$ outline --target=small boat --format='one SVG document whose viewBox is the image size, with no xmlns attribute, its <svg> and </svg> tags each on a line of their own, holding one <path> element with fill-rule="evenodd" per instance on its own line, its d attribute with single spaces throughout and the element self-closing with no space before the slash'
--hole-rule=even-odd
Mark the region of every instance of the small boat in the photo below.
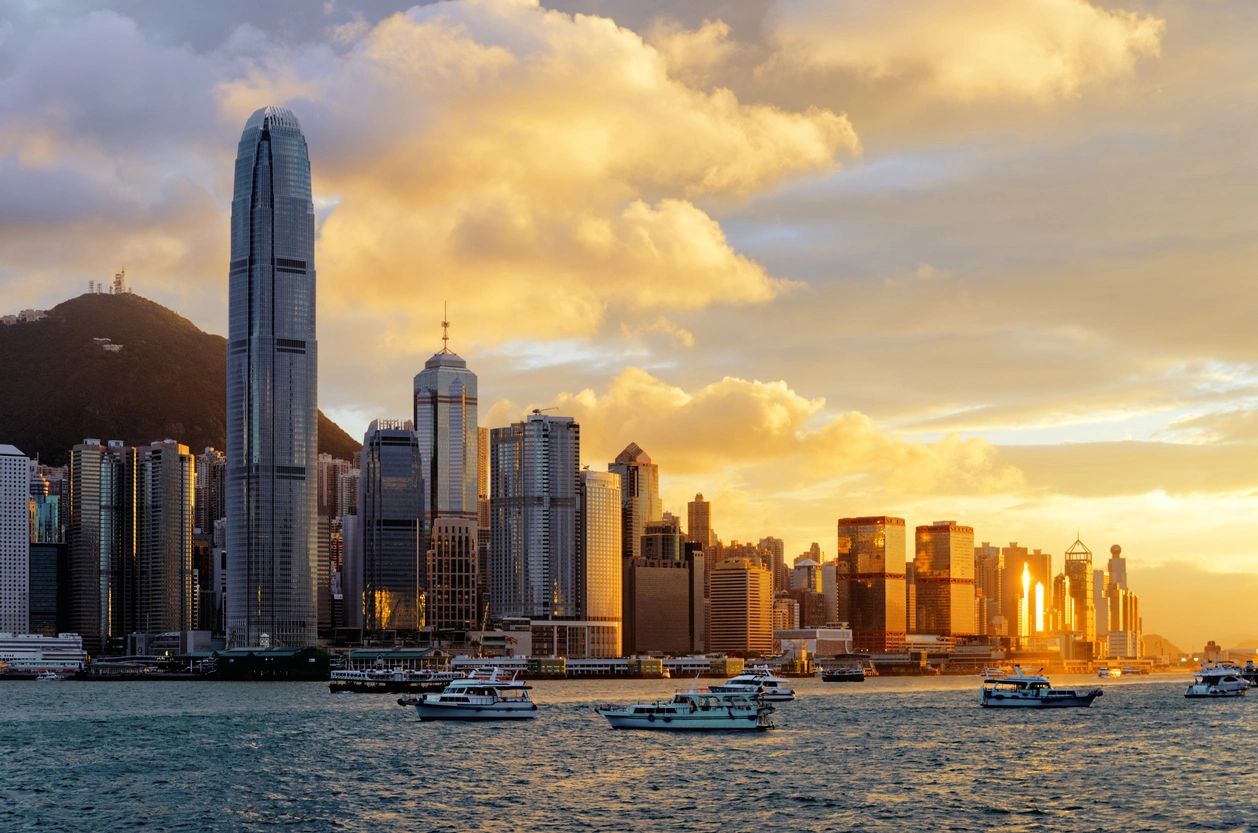
<svg viewBox="0 0 1258 833">
<path fill-rule="evenodd" d="M 532 687 L 514 677 L 504 680 L 496 669 L 488 674 L 473 672 L 464 678 L 449 682 L 441 693 L 424 695 L 418 698 L 399 698 L 399 705 L 414 706 L 421 720 L 472 720 L 476 721 L 533 719 L 537 717 L 538 708 L 528 695 Z"/>
<path fill-rule="evenodd" d="M 1099 688 L 1083 690 L 1053 688 L 1047 677 L 1023 674 L 1020 666 L 1015 665 L 1013 674 L 985 680 L 980 689 L 980 704 L 984 707 L 1011 707 L 1034 708 L 1087 707 L 1104 692 Z"/>
<path fill-rule="evenodd" d="M 1203 666 L 1186 689 L 1185 697 L 1191 699 L 1201 699 L 1245 696 L 1250 684 L 1243 676 L 1240 668 L 1230 665 Z"/>
<path fill-rule="evenodd" d="M 697 689 L 692 686 L 691 690 L 676 693 L 672 699 L 639 703 L 623 706 L 605 704 L 594 707 L 596 712 L 606 718 L 613 729 L 634 729 L 678 731 L 692 731 L 765 730 L 773 727 L 770 716 L 774 708 L 746 693 Z"/>
<path fill-rule="evenodd" d="M 38 681 L 57 681 L 61 679 L 60 675 L 50 670 L 45 670 L 35 678 Z"/>
<path fill-rule="evenodd" d="M 1100 678 L 1122 677 L 1123 673 L 1122 668 L 1100 667 L 1097 673 Z"/>
<path fill-rule="evenodd" d="M 820 675 L 823 682 L 863 682 L 866 676 L 865 669 L 859 665 L 845 665 L 824 669 L 822 670 Z"/>
<path fill-rule="evenodd" d="M 759 666 L 729 679 L 725 684 L 709 687 L 712 693 L 738 693 L 761 697 L 767 701 L 792 701 L 795 697 L 795 693 L 786 679 L 774 675 L 767 666 Z"/>
</svg>

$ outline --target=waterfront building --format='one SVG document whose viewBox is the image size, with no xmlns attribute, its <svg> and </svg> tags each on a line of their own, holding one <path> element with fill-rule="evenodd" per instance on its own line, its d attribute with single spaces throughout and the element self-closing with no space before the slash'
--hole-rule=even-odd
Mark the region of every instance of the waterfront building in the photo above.
<svg viewBox="0 0 1258 833">
<path fill-rule="evenodd" d="M 428 553 L 426 592 L 427 623 L 435 631 L 449 631 L 466 632 L 477 628 L 481 619 L 477 599 L 477 574 L 478 520 L 460 517 L 438 517 L 432 523 Z"/>
<path fill-rule="evenodd" d="M 622 522 L 622 543 L 625 558 L 637 558 L 641 556 L 641 541 L 646 525 L 662 520 L 662 507 L 659 495 L 658 467 L 646 452 L 632 441 L 608 466 L 608 470 L 621 478 Z"/>
<path fill-rule="evenodd" d="M 903 646 L 907 627 L 905 576 L 905 524 L 903 519 L 884 516 L 839 518 L 837 526 L 836 589 L 836 620 L 850 623 L 856 650 L 878 652 L 899 650 Z"/>
<path fill-rule="evenodd" d="M 0 630 L 15 633 L 27 632 L 29 625 L 29 597 L 30 492 L 31 460 L 14 446 L 0 444 Z"/>
<path fill-rule="evenodd" d="M 84 642 L 80 635 L 75 633 L 63 633 L 55 635 L 4 632 L 0 632 L 0 662 L 7 664 L 12 671 L 23 673 L 39 673 L 44 671 L 67 672 L 76 672 L 85 669 L 87 656 L 84 650 Z"/>
<path fill-rule="evenodd" d="M 438 517 L 477 519 L 478 479 L 479 474 L 477 377 L 467 366 L 466 361 L 448 348 L 448 322 L 443 320 L 443 348 L 426 361 L 424 369 L 414 377 L 414 426 L 419 439 L 425 485 L 424 517 L 428 525 Z"/>
<path fill-rule="evenodd" d="M 491 609 L 496 617 L 521 617 L 530 619 L 577 618 L 581 590 L 578 582 L 577 545 L 578 488 L 580 479 L 580 426 L 570 417 L 553 416 L 534 411 L 525 421 L 491 430 L 491 526 L 490 579 Z"/>
<path fill-rule="evenodd" d="M 687 541 L 697 544 L 706 551 L 712 545 L 711 504 L 700 492 L 687 505 L 687 526 L 686 537 Z"/>
<path fill-rule="evenodd" d="M 688 545 L 681 560 L 624 559 L 623 648 L 625 655 L 658 654 L 677 656 L 705 652 L 707 643 L 704 589 L 705 555 L 693 545 Z"/>
<path fill-rule="evenodd" d="M 611 626 L 609 637 L 596 646 L 587 644 L 587 657 L 621 657 L 623 614 L 623 573 L 620 478 L 611 472 L 587 471 L 581 471 L 580 492 L 578 571 L 581 594 L 579 616 L 584 620 Z"/>
<path fill-rule="evenodd" d="M 147 634 L 194 630 L 194 603 L 192 547 L 195 518 L 194 499 L 196 482 L 195 461 L 188 447 L 173 440 L 152 443 L 139 453 L 135 516 L 138 524 L 136 548 L 134 631 Z"/>
<path fill-rule="evenodd" d="M 1096 621 L 1092 567 L 1092 552 L 1078 538 L 1065 553 L 1064 575 L 1069 579 L 1066 591 L 1069 597 L 1069 605 L 1062 606 L 1070 612 L 1064 617 L 1063 632 L 1073 633 L 1075 638 L 1089 645 L 1096 641 Z"/>
<path fill-rule="evenodd" d="M 959 525 L 954 521 L 938 521 L 932 524 L 918 526 L 915 531 L 914 585 L 916 594 L 916 615 L 914 633 L 947 637 L 971 636 L 977 633 L 976 625 L 973 527 Z"/>
<path fill-rule="evenodd" d="M 741 559 L 722 561 L 713 567 L 710 578 L 710 630 L 708 634 L 708 650 L 748 656 L 765 655 L 773 653 L 772 588 L 772 574 L 768 568 L 754 561 Z"/>
<path fill-rule="evenodd" d="M 317 381 L 315 231 L 308 149 L 297 118 L 286 108 L 268 106 L 255 111 L 246 122 L 238 148 L 232 205 L 227 376 L 228 556 L 227 642 L 229 647 L 308 646 L 316 641 Z"/>
<path fill-rule="evenodd" d="M 358 551 L 361 557 L 362 627 L 366 632 L 393 631 L 416 631 L 425 625 L 421 601 L 422 576 L 424 467 L 420 441 L 409 420 L 373 420 L 364 437 L 360 463 L 361 475 L 357 533 L 361 536 Z"/>
</svg>

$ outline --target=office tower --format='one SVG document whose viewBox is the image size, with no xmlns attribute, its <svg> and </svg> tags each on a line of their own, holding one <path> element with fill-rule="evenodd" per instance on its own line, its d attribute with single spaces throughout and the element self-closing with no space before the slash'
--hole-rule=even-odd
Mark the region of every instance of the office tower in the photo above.
<svg viewBox="0 0 1258 833">
<path fill-rule="evenodd" d="M 69 631 L 82 635 L 85 649 L 92 653 L 100 653 L 109 648 L 111 639 L 118 644 L 134 629 L 136 578 L 136 457 L 134 448 L 127 448 L 119 441 L 109 441 L 106 446 L 96 439 L 88 439 L 72 448 L 70 456 L 67 583 L 64 622 Z"/>
<path fill-rule="evenodd" d="M 704 595 L 705 555 L 692 544 L 687 544 L 683 559 L 679 561 L 640 558 L 624 559 L 623 648 L 626 655 L 653 653 L 676 655 L 705 652 L 707 643 L 705 599 Z"/>
<path fill-rule="evenodd" d="M 136 517 L 138 526 L 136 553 L 134 631 L 149 634 L 193 630 L 192 538 L 195 519 L 194 500 L 196 480 L 195 461 L 187 446 L 171 440 L 152 443 L 139 453 L 138 464 Z"/>
<path fill-rule="evenodd" d="M 711 571 L 710 628 L 708 635 L 708 650 L 750 656 L 771 654 L 774 646 L 772 622 L 772 577 L 770 569 L 756 562 L 743 559 L 721 561 Z"/>
<path fill-rule="evenodd" d="M 427 622 L 436 631 L 455 631 L 466 632 L 478 628 L 480 619 L 477 601 L 478 523 L 476 519 L 438 516 L 432 523 L 427 556 Z"/>
<path fill-rule="evenodd" d="M 620 480 L 614 473 L 582 470 L 580 484 L 578 580 L 581 587 L 580 618 L 588 621 L 614 624 L 609 643 L 589 652 L 593 657 L 620 657 L 623 645 L 623 573 Z"/>
<path fill-rule="evenodd" d="M 711 504 L 700 492 L 687 505 L 687 541 L 697 544 L 706 551 L 712 543 Z"/>
<path fill-rule="evenodd" d="M 424 517 L 427 524 L 439 516 L 477 520 L 478 473 L 477 376 L 467 368 L 466 361 L 448 349 L 448 322 L 443 320 L 443 348 L 426 361 L 424 369 L 414 377 L 414 426 L 419 439 L 425 485 Z"/>
<path fill-rule="evenodd" d="M 635 558 L 641 556 L 641 538 L 647 523 L 656 522 L 662 519 L 662 508 L 659 494 L 658 467 L 636 443 L 630 443 L 608 467 L 608 471 L 617 474 L 621 480 L 622 520 L 622 543 L 625 558 Z"/>
<path fill-rule="evenodd" d="M 361 472 L 358 523 L 361 562 L 363 629 L 368 632 L 388 630 L 416 631 L 425 625 L 421 601 L 423 549 L 422 509 L 424 488 L 422 451 L 418 437 L 410 420 L 374 420 L 364 436 L 360 467 Z"/>
<path fill-rule="evenodd" d="M 821 593 L 822 585 L 822 566 L 809 558 L 795 563 L 789 574 L 788 586 L 783 590 L 806 590 Z"/>
<path fill-rule="evenodd" d="M 917 608 L 916 564 L 911 560 L 907 560 L 905 568 L 905 603 L 906 633 L 918 633 Z"/>
<path fill-rule="evenodd" d="M 1053 630 L 1052 613 L 1054 609 L 1052 600 L 1053 580 L 1050 554 L 1020 546 L 1016 542 L 1012 542 L 1000 550 L 1003 571 L 1000 583 L 1001 614 L 1009 637 L 1021 640 L 1044 635 Z"/>
<path fill-rule="evenodd" d="M 988 636 L 1009 636 L 1007 622 L 1001 614 L 1002 603 L 1003 576 L 1005 567 L 1000 548 L 985 541 L 974 549 L 974 562 L 977 614 L 979 633 Z"/>
<path fill-rule="evenodd" d="M 678 520 L 673 517 L 655 522 L 648 522 L 644 528 L 640 548 L 642 559 L 679 562 L 683 560 L 685 542 L 681 533 Z"/>
<path fill-rule="evenodd" d="M 758 545 L 763 563 L 770 571 L 775 592 L 788 589 L 790 578 L 790 568 L 785 561 L 785 545 L 782 539 L 774 537 L 767 537 L 760 539 Z M 820 557 L 814 560 L 820 563 Z"/>
<path fill-rule="evenodd" d="M 491 525 L 490 502 L 490 435 L 488 427 L 478 427 L 477 462 L 477 510 L 478 524 L 477 547 L 477 606 L 482 618 L 489 599 L 489 584 Z"/>
<path fill-rule="evenodd" d="M 1092 569 L 1092 597 L 1095 614 L 1095 629 L 1097 641 L 1103 645 L 1107 644 L 1109 628 L 1108 603 L 1109 577 L 1105 569 Z"/>
<path fill-rule="evenodd" d="M 20 634 L 29 632 L 30 530 L 30 491 L 31 461 L 13 445 L 0 445 L 0 632 Z"/>
<path fill-rule="evenodd" d="M 793 630 L 801 627 L 801 619 L 800 606 L 797 600 L 789 596 L 776 596 L 773 601 L 773 628 L 775 632 L 783 630 Z"/>
<path fill-rule="evenodd" d="M 31 542 L 29 552 L 29 581 L 28 604 L 29 627 L 20 630 L 28 633 L 55 636 L 61 631 L 58 626 L 62 596 L 61 582 L 67 550 L 66 543 L 43 543 Z"/>
<path fill-rule="evenodd" d="M 1126 560 L 1122 555 L 1122 547 L 1116 544 L 1111 546 L 1110 551 L 1111 555 L 1107 567 L 1111 583 L 1124 590 L 1128 589 L 1127 567 Z"/>
<path fill-rule="evenodd" d="M 345 514 L 352 514 L 349 507 L 356 506 L 356 500 L 349 500 L 349 490 L 342 488 L 342 482 L 351 470 L 355 471 L 352 461 L 337 459 L 328 454 L 320 453 L 317 460 L 317 516 L 328 518 L 337 518 Z M 357 491 L 356 483 L 352 491 Z"/>
<path fill-rule="evenodd" d="M 316 639 L 316 528 L 317 396 L 316 285 L 314 262 L 314 211 L 311 196 L 311 172 L 306 142 L 296 118 L 288 109 L 270 106 L 255 111 L 247 121 L 238 147 L 232 208 L 227 376 L 228 558 L 227 640 L 229 647 L 311 645 Z"/>
<path fill-rule="evenodd" d="M 938 521 L 930 525 L 917 526 L 915 534 L 914 585 L 916 593 L 916 633 L 948 637 L 970 636 L 976 633 L 973 527 L 959 525 L 954 521 Z"/>
<path fill-rule="evenodd" d="M 1092 553 L 1078 538 L 1065 553 L 1064 575 L 1069 579 L 1067 591 L 1070 598 L 1069 613 L 1064 623 L 1064 630 L 1075 634 L 1077 638 L 1086 643 L 1093 643 L 1096 639 L 1095 609 L 1093 595 Z"/>
<path fill-rule="evenodd" d="M 344 549 L 341 582 L 344 604 L 344 627 L 351 629 L 363 629 L 365 600 L 363 591 L 364 583 L 364 576 L 362 552 L 363 540 L 359 515 L 347 515 L 342 517 L 342 532 Z"/>
<path fill-rule="evenodd" d="M 226 516 L 227 480 L 227 460 L 223 453 L 211 447 L 206 447 L 201 454 L 196 455 L 195 520 L 196 529 L 207 537 L 212 535 L 214 522 Z"/>
<path fill-rule="evenodd" d="M 334 627 L 333 614 L 332 585 L 333 566 L 332 561 L 332 538 L 334 525 L 339 529 L 339 518 L 334 519 L 319 512 L 316 519 L 317 532 L 316 563 L 316 613 L 317 631 L 321 637 L 331 633 Z"/>
<path fill-rule="evenodd" d="M 577 528 L 580 441 L 579 426 L 569 417 L 549 416 L 534 410 L 525 421 L 491 430 L 491 516 L 490 589 L 492 610 L 497 617 L 570 618 L 577 616 L 580 597 L 577 564 Z"/>
<path fill-rule="evenodd" d="M 878 652 L 899 650 L 903 647 L 907 624 L 905 572 L 905 524 L 903 519 L 883 516 L 839 518 L 837 525 L 836 588 L 836 610 L 838 619 L 849 623 L 853 631 L 853 642 L 856 650 Z"/>
</svg>

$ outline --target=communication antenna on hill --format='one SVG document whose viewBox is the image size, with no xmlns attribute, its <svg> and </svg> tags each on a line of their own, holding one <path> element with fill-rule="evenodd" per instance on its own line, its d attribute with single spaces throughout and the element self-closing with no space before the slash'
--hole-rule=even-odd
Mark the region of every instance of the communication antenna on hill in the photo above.
<svg viewBox="0 0 1258 833">
<path fill-rule="evenodd" d="M 112 289 L 112 294 L 118 295 L 127 293 L 128 291 L 125 280 L 125 266 L 118 272 L 114 274 Z"/>
</svg>

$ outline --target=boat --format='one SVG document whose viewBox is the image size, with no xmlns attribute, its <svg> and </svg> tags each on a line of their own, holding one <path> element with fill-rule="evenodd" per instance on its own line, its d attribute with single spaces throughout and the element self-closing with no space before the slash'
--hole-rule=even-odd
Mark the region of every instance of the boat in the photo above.
<svg viewBox="0 0 1258 833">
<path fill-rule="evenodd" d="M 1242 675 L 1242 669 L 1232 665 L 1213 665 L 1202 667 L 1185 691 L 1185 697 L 1191 699 L 1201 699 L 1245 696 L 1251 684 Z"/>
<path fill-rule="evenodd" d="M 349 691 L 363 693 L 425 693 L 440 692 L 449 681 L 466 678 L 464 673 L 453 671 L 441 671 L 406 669 L 398 667 L 391 669 L 378 668 L 364 669 L 343 669 L 333 670 L 330 675 L 329 690 L 333 693 Z"/>
<path fill-rule="evenodd" d="M 980 704 L 984 707 L 1013 707 L 1032 708 L 1089 707 L 1095 699 L 1104 693 L 1101 688 L 1079 690 L 1054 688 L 1045 676 L 1024 674 L 1020 666 L 1015 665 L 1013 674 L 991 679 L 985 679 L 980 689 Z"/>
<path fill-rule="evenodd" d="M 999 679 L 1011 673 L 1007 668 L 996 666 L 987 666 L 982 670 L 981 675 L 985 681 Z"/>
<path fill-rule="evenodd" d="M 765 730 L 774 727 L 770 717 L 775 708 L 747 693 L 698 689 L 693 686 L 690 690 L 676 693 L 672 699 L 638 703 L 625 706 L 602 704 L 595 707 L 595 712 L 605 717 L 613 729 L 634 729 L 672 731 L 708 731 Z"/>
<path fill-rule="evenodd" d="M 865 669 L 859 665 L 845 665 L 822 669 L 820 676 L 824 682 L 863 682 L 866 676 Z"/>
<path fill-rule="evenodd" d="M 1101 678 L 1121 677 L 1124 672 L 1121 668 L 1103 667 L 1099 668 L 1097 674 Z"/>
<path fill-rule="evenodd" d="M 45 670 L 35 678 L 38 681 L 57 681 L 61 679 L 60 675 L 53 671 L 49 670 Z"/>
<path fill-rule="evenodd" d="M 725 684 L 709 687 L 712 693 L 740 693 L 762 698 L 767 701 L 792 701 L 795 697 L 795 693 L 786 679 L 774 675 L 767 666 L 758 666 L 729 679 Z"/>
<path fill-rule="evenodd" d="M 426 694 L 416 698 L 399 698 L 399 705 L 414 706 L 421 720 L 470 720 L 475 721 L 532 719 L 537 717 L 538 707 L 530 698 L 531 687 L 513 675 L 505 680 L 496 669 L 489 674 L 473 672 L 466 677 L 449 682 L 440 693 Z"/>
</svg>

